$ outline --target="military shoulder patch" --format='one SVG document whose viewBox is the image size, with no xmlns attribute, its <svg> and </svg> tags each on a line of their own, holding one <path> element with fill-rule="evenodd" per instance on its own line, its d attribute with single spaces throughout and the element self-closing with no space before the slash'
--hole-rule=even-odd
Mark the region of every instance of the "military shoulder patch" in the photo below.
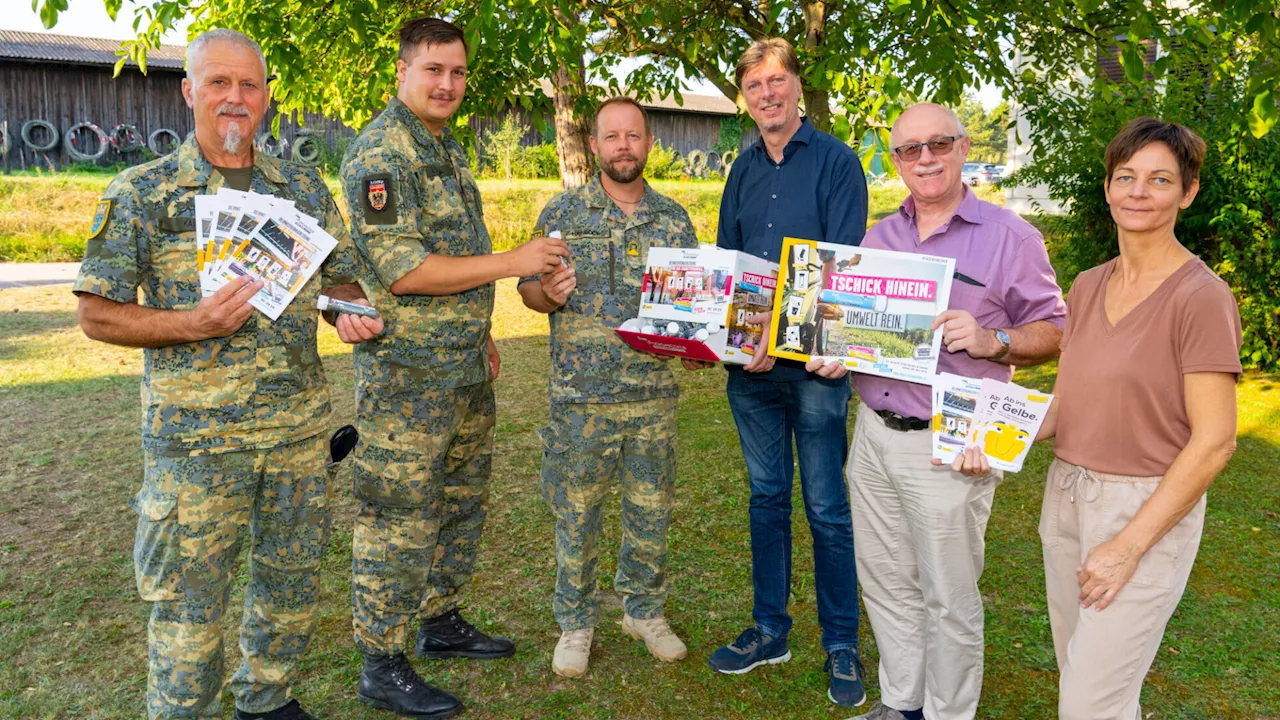
<svg viewBox="0 0 1280 720">
<path fill-rule="evenodd" d="M 111 210 L 113 206 L 113 201 L 109 199 L 101 199 L 96 208 L 89 234 L 87 239 L 92 239 L 97 237 L 105 228 L 108 224 Z"/>
<path fill-rule="evenodd" d="M 397 215 L 394 176 L 389 173 L 365 175 L 361 180 L 362 192 L 362 202 L 364 213 L 364 223 L 370 225 L 388 225 L 397 223 Z"/>
</svg>

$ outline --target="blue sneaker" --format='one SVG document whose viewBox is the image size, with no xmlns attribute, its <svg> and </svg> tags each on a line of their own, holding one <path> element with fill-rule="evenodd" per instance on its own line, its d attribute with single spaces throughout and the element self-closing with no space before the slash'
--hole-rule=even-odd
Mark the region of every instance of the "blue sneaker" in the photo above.
<svg viewBox="0 0 1280 720">
<path fill-rule="evenodd" d="M 708 664 L 715 671 L 726 674 L 744 674 L 762 665 L 784 663 L 792 658 L 786 638 L 774 638 L 762 635 L 758 628 L 752 627 L 741 634 L 733 643 L 719 648 L 709 657 Z"/>
<path fill-rule="evenodd" d="M 845 707 L 856 707 L 862 705 L 866 700 L 863 678 L 865 673 L 856 651 L 849 649 L 840 649 L 829 654 L 824 667 L 829 675 L 829 686 L 828 697 L 835 704 Z"/>
</svg>

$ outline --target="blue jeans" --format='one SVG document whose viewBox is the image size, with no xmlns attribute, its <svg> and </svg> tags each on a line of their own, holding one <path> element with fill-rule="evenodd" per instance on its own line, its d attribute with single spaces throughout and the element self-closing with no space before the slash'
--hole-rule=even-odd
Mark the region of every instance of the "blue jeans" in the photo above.
<svg viewBox="0 0 1280 720">
<path fill-rule="evenodd" d="M 822 646 L 829 653 L 841 649 L 857 649 L 859 614 L 853 532 L 848 491 L 842 472 L 848 442 L 846 424 L 851 393 L 848 382 L 817 379 L 783 382 L 748 378 L 743 371 L 729 371 L 727 385 L 728 400 L 736 422 L 750 481 L 750 525 L 754 595 L 753 617 L 760 632 L 773 637 L 787 637 L 793 621 L 786 611 L 791 582 L 791 517 L 794 468 L 791 438 L 794 433 L 805 509 L 814 544 L 815 581 L 819 624 L 823 627 Z"/>
</svg>

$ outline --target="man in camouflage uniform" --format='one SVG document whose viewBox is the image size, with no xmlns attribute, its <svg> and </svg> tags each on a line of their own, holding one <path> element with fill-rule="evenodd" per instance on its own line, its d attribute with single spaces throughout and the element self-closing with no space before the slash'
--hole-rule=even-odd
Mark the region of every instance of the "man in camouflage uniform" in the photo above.
<svg viewBox="0 0 1280 720">
<path fill-rule="evenodd" d="M 223 636 L 221 625 L 246 527 L 251 535 L 250 568 L 240 638 L 244 659 L 231 681 L 239 718 L 309 719 L 290 694 L 299 658 L 310 642 L 329 528 L 328 505 L 332 490 L 326 436 L 330 407 L 316 340 L 316 299 L 323 281 L 332 297 L 359 299 L 354 250 L 333 200 L 317 173 L 253 152 L 252 139 L 267 105 L 265 62 L 255 42 L 238 32 L 213 29 L 190 44 L 183 92 L 194 112 L 196 132 L 175 154 L 124 171 L 110 183 L 98 208 L 77 281 L 80 325 L 90 338 L 146 350 L 142 390 L 144 482 L 132 504 L 138 515 L 134 560 L 139 593 L 151 606 L 147 708 L 151 718 L 222 718 Z M 320 270 L 274 323 L 246 303 L 262 284 L 243 278 L 202 300 L 198 276 L 193 208 L 195 195 L 215 193 L 223 185 L 294 200 L 298 210 L 317 219 L 339 242 Z M 381 331 L 382 321 L 343 315 L 337 325 L 344 342 L 359 342 Z"/>
<path fill-rule="evenodd" d="M 598 107 L 590 143 L 603 173 L 587 184 L 564 192 L 550 200 L 537 220 L 540 230 L 561 232 L 574 258 L 573 265 L 522 280 L 519 289 L 527 307 L 551 314 L 550 423 L 540 434 L 544 445 L 541 479 L 544 496 L 556 515 L 557 570 L 554 611 L 563 633 L 554 653 L 552 671 L 570 678 L 585 674 L 597 619 L 596 582 L 603 505 L 615 477 L 620 479 L 623 494 L 622 539 L 614 585 L 624 596 L 624 631 L 643 642 L 657 659 L 668 662 L 685 658 L 687 650 L 665 621 L 667 532 L 674 503 L 677 385 L 665 358 L 632 350 L 613 330 L 638 312 L 646 259 L 650 246 L 696 248 L 697 240 L 687 212 L 678 203 L 653 191 L 641 177 L 653 140 L 644 110 L 633 99 L 617 96 Z M 687 359 L 684 366 L 694 370 L 711 364 Z"/>
<path fill-rule="evenodd" d="M 346 151 L 341 173 L 353 239 L 365 262 L 363 284 L 387 320 L 386 334 L 355 352 L 358 423 L 363 442 L 356 456 L 355 494 L 361 502 L 353 535 L 353 619 L 355 642 L 366 658 L 357 696 L 370 705 L 416 717 L 447 717 L 463 709 L 458 698 L 425 684 L 409 664 L 404 652 L 413 618 L 422 616 L 416 647 L 419 657 L 503 658 L 515 652 L 512 641 L 482 633 L 459 616 L 460 595 L 474 565 L 487 509 L 495 415 L 492 381 L 498 374 L 498 354 L 490 333 L 495 280 L 556 268 L 567 251 L 559 240 L 535 240 L 507 253 L 492 254 L 477 185 L 469 172 L 467 154 L 446 127 L 465 93 L 467 52 L 460 29 L 440 19 L 419 19 L 401 28 L 397 95 Z"/>
</svg>

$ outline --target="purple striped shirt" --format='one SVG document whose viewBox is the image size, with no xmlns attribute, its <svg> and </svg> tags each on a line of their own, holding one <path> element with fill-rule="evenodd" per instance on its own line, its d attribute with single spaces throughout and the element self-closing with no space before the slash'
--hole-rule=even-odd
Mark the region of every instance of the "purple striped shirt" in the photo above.
<svg viewBox="0 0 1280 720">
<path fill-rule="evenodd" d="M 983 328 L 1008 329 L 1043 320 L 1062 328 L 1065 320 L 1065 305 L 1040 232 L 1014 212 L 982 200 L 966 187 L 965 196 L 951 218 L 921 242 L 916 226 L 914 198 L 909 196 L 895 213 L 875 224 L 867 233 L 861 246 L 955 258 L 956 264 L 948 308 L 969 311 Z M 907 417 L 928 418 L 931 414 L 931 391 L 927 385 L 852 373 L 853 385 L 863 403 L 876 410 L 888 410 Z M 936 370 L 974 378 L 992 378 L 1007 382 L 1013 377 L 1013 366 L 971 357 L 966 351 L 948 353 L 944 343 Z"/>
</svg>

